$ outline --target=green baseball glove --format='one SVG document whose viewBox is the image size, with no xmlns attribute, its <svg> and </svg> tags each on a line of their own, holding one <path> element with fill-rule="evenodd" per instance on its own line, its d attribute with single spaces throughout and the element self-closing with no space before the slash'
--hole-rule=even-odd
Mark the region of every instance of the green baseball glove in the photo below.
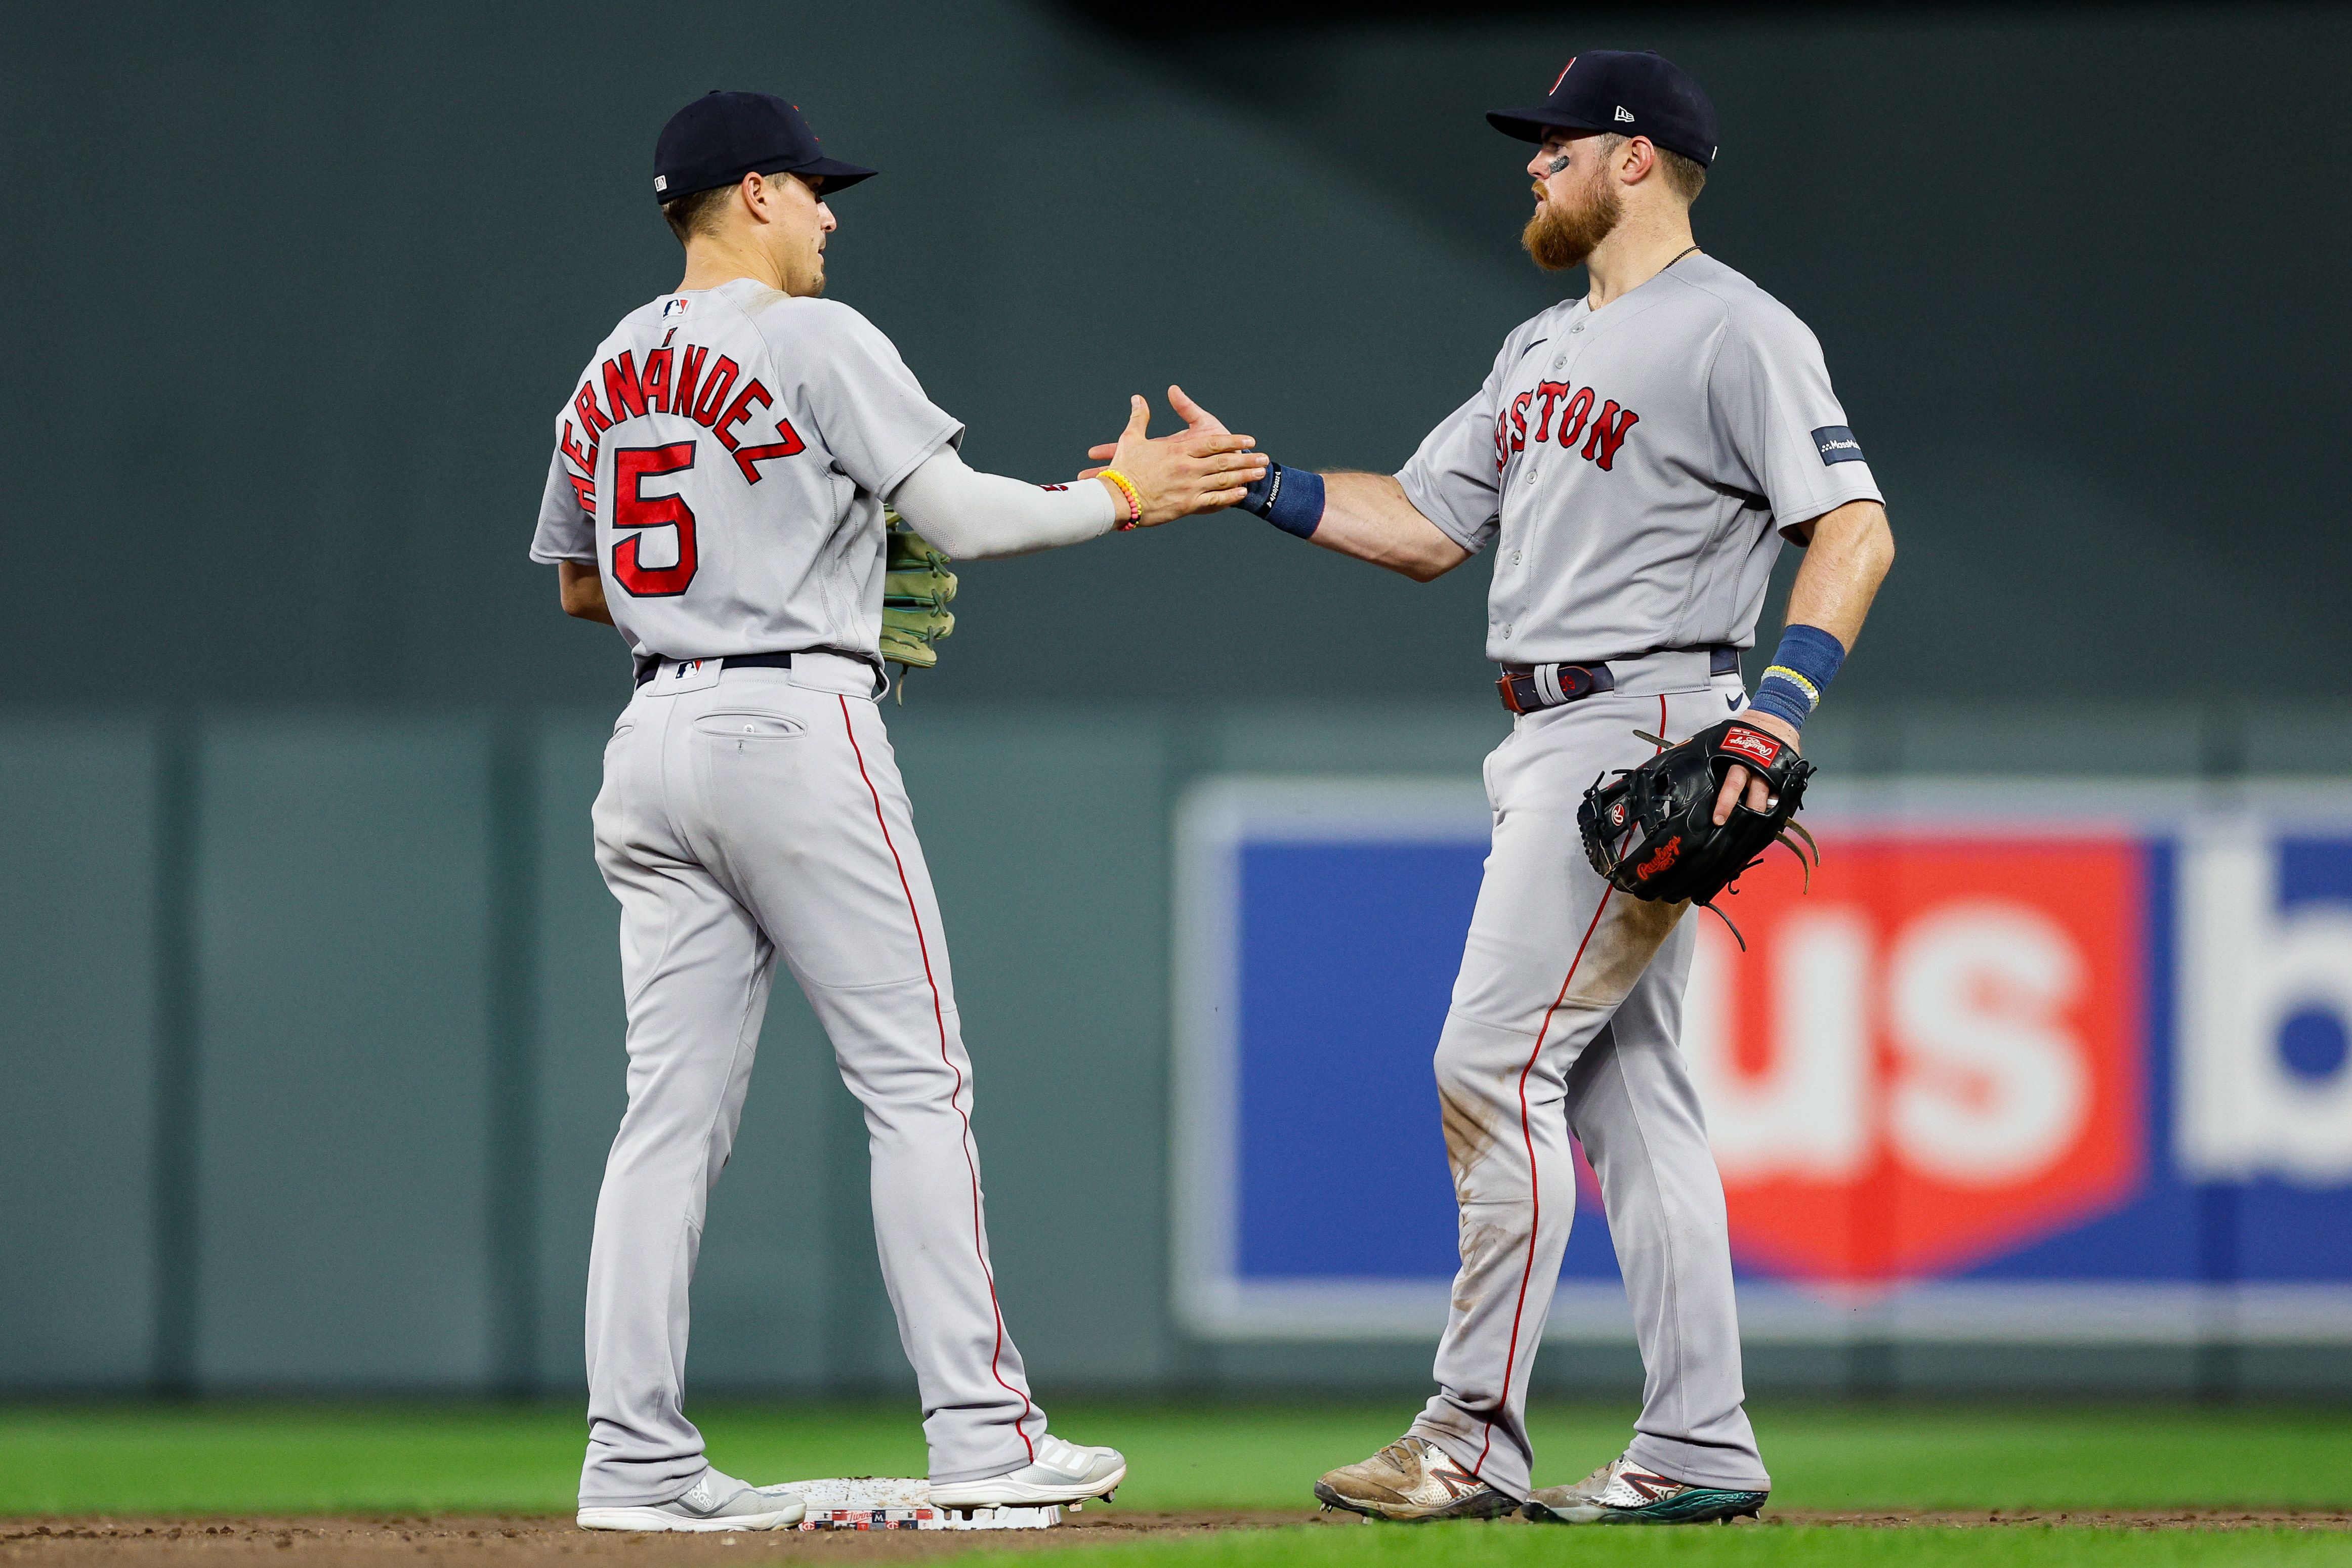
<svg viewBox="0 0 2352 1568">
<path fill-rule="evenodd" d="M 946 607 L 956 596 L 959 579 L 948 569 L 950 558 L 919 535 L 894 510 L 886 512 L 887 533 L 880 652 L 883 658 L 908 669 L 935 667 L 939 655 L 932 644 L 952 633 L 956 618 Z"/>
</svg>

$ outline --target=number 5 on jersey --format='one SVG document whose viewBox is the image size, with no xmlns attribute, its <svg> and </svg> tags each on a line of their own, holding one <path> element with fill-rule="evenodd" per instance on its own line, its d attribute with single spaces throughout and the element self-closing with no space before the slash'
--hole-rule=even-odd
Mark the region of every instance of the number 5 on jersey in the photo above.
<svg viewBox="0 0 2352 1568">
<path fill-rule="evenodd" d="M 694 577 L 698 567 L 695 515 L 680 494 L 647 497 L 641 493 L 644 479 L 687 471 L 695 465 L 697 442 L 687 440 L 658 446 L 615 449 L 614 526 L 617 536 L 613 548 L 612 574 L 624 589 L 635 597 L 670 597 L 684 594 Z M 675 528 L 677 541 L 676 564 L 664 568 L 648 568 L 639 564 L 643 529 Z"/>
</svg>

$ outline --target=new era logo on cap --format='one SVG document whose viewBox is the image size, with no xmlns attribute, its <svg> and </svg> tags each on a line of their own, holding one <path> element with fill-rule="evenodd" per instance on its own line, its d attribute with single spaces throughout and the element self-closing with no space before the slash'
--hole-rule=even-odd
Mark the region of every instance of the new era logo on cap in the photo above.
<svg viewBox="0 0 2352 1568">
<path fill-rule="evenodd" d="M 655 188 L 657 193 L 666 192 L 667 188 L 667 176 L 657 174 L 654 180 Z"/>
<path fill-rule="evenodd" d="M 1687 74 L 1654 52 L 1595 50 L 1575 57 L 1557 76 L 1543 103 L 1488 111 L 1488 122 L 1507 135 L 1539 145 L 1555 131 L 1639 133 L 1661 147 L 1705 165 L 1712 162 L 1718 139 L 1715 108 Z"/>
<path fill-rule="evenodd" d="M 1866 461 L 1856 439 L 1849 427 L 1834 426 L 1815 428 L 1811 434 L 1823 465 L 1850 461 Z"/>
</svg>

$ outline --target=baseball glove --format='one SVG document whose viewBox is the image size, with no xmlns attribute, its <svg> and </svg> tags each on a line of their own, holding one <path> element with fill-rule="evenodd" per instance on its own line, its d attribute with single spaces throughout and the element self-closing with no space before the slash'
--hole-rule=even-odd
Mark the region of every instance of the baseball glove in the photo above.
<svg viewBox="0 0 2352 1568">
<path fill-rule="evenodd" d="M 1641 731 L 1635 735 L 1664 749 L 1640 766 L 1594 782 L 1579 810 L 1579 823 L 1591 864 L 1614 886 L 1643 900 L 1694 903 L 1731 923 L 1713 903 L 1776 841 L 1788 846 L 1809 873 L 1820 852 L 1807 831 L 1793 821 L 1812 768 L 1789 744 L 1754 726 L 1732 717 L 1677 745 Z M 1735 763 L 1764 781 L 1771 800 L 1766 811 L 1751 810 L 1743 793 L 1725 824 L 1716 825 L 1712 812 L 1727 771 Z"/>
<path fill-rule="evenodd" d="M 935 667 L 939 655 L 932 644 L 952 633 L 956 617 L 945 608 L 957 593 L 958 579 L 949 569 L 950 558 L 919 535 L 894 510 L 886 512 L 887 530 L 880 653 L 883 658 L 908 669 Z"/>
</svg>

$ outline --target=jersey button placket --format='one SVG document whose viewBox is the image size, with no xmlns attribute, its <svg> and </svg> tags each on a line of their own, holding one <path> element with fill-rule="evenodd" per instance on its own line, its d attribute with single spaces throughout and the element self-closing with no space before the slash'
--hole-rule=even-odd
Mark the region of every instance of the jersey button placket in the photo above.
<svg viewBox="0 0 2352 1568">
<path fill-rule="evenodd" d="M 1551 370 L 1556 377 L 1567 365 L 1570 356 L 1566 351 L 1556 353 L 1551 364 Z M 1537 476 L 1537 465 L 1531 460 L 1528 467 L 1528 480 L 1532 485 Z M 1571 333 L 1581 331 L 1580 325 L 1570 328 Z M 1513 564 L 1517 564 L 1518 558 L 1515 551 Z"/>
</svg>

